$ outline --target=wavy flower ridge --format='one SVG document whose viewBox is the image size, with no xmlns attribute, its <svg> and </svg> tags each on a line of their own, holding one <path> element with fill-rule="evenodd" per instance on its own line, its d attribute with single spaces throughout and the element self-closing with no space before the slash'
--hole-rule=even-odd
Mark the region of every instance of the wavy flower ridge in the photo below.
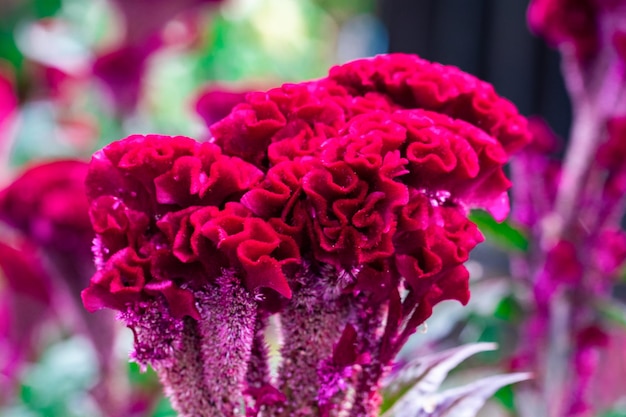
<svg viewBox="0 0 626 417">
<path fill-rule="evenodd" d="M 282 270 L 283 264 L 298 259 L 298 248 L 290 237 L 278 233 L 270 226 L 250 216 L 249 210 L 234 201 L 261 180 L 262 172 L 238 158 L 223 155 L 218 146 L 183 137 L 143 136 L 136 135 L 110 145 L 94 156 L 87 178 L 91 220 L 97 235 L 94 247 L 98 271 L 83 294 L 84 305 L 91 311 L 105 307 L 122 310 L 130 303 L 149 300 L 159 294 L 165 297 L 173 315 L 180 318 L 186 315 L 199 318 L 192 291 L 221 275 L 225 267 L 239 270 L 248 289 L 271 288 L 288 298 L 291 293 Z"/>
<path fill-rule="evenodd" d="M 264 381 L 257 386 L 273 395 L 265 404 L 262 391 L 244 390 L 256 404 L 247 408 L 254 414 L 263 406 L 269 415 L 331 415 L 342 406 L 349 383 L 354 391 L 349 415 L 370 416 L 379 403 L 377 387 L 395 355 L 413 332 L 432 314 L 433 306 L 444 300 L 469 301 L 469 274 L 463 263 L 483 237 L 466 215 L 473 207 L 489 211 L 498 221 L 506 218 L 509 208 L 507 193 L 510 183 L 502 170 L 510 155 L 530 141 L 526 121 L 510 102 L 498 96 L 491 86 L 455 68 L 439 65 L 409 55 L 395 54 L 360 60 L 332 68 L 326 78 L 247 94 L 223 119 L 209 126 L 211 140 L 205 144 L 186 137 L 133 136 L 112 144 L 94 155 L 87 180 L 91 220 L 97 235 L 94 246 L 98 270 L 82 297 L 88 310 L 108 307 L 123 311 L 165 300 L 175 329 L 185 315 L 185 326 L 199 329 L 199 340 L 206 340 L 204 302 L 219 293 L 220 304 L 235 292 L 247 301 L 236 309 L 246 325 L 229 316 L 228 323 L 246 329 L 245 335 L 260 334 L 269 313 L 280 312 L 285 337 L 277 389 Z M 239 346 L 242 358 L 258 364 L 264 361 L 251 346 Z M 220 285 L 226 275 L 235 280 L 232 291 Z M 229 330 L 213 322 L 217 334 L 228 334 Z M 161 351 L 167 351 L 173 342 L 166 336 Z M 200 352 L 212 351 L 212 345 L 201 347 Z"/>
</svg>

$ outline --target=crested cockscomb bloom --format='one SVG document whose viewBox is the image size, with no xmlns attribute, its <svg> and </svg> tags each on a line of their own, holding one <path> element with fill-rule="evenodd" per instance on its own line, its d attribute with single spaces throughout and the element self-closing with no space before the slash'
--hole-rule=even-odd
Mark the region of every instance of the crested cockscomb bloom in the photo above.
<svg viewBox="0 0 626 417">
<path fill-rule="evenodd" d="M 89 286 L 82 294 L 84 305 L 91 311 L 106 307 L 120 311 L 120 318 L 135 332 L 135 361 L 155 366 L 176 409 L 183 415 L 198 415 L 198 410 L 209 410 L 207 415 L 234 415 L 240 406 L 244 378 L 257 316 L 257 298 L 265 291 L 273 291 L 285 297 L 292 295 L 282 268 L 298 258 L 298 249 L 293 239 L 278 232 L 260 219 L 252 217 L 249 210 L 236 201 L 262 179 L 262 171 L 236 157 L 225 156 L 216 145 L 198 142 L 189 138 L 152 135 L 140 136 L 135 135 L 110 145 L 94 155 L 87 178 L 91 221 L 95 231 L 94 252 L 98 269 Z"/>
<path fill-rule="evenodd" d="M 483 208 L 500 220 L 507 216 L 509 182 L 501 171 L 509 156 L 528 142 L 525 119 L 487 84 L 455 68 L 437 65 L 410 55 L 386 55 L 334 67 L 327 78 L 248 94 L 224 119 L 210 126 L 211 141 L 201 144 L 185 137 L 134 136 L 108 146 L 94 156 L 87 181 L 92 223 L 97 235 L 94 246 L 98 270 L 82 297 L 88 309 L 115 308 L 136 334 L 135 359 L 155 365 L 177 410 L 187 416 L 209 408 L 229 415 L 234 413 L 245 381 L 249 415 L 289 416 L 330 415 L 373 416 L 378 412 L 380 382 L 403 343 L 432 313 L 433 305 L 448 298 L 468 302 L 468 273 L 463 264 L 482 236 L 466 216 L 470 208 Z M 271 312 L 279 312 L 284 341 L 277 381 L 269 377 L 261 332 Z"/>
<path fill-rule="evenodd" d="M 358 354 L 371 354 L 371 362 L 362 364 L 351 415 L 373 415 L 378 407 L 376 388 L 384 371 L 408 336 L 431 314 L 433 305 L 446 299 L 468 300 L 468 274 L 463 265 L 473 247 L 483 238 L 467 217 L 468 208 L 484 208 L 501 220 L 508 214 L 508 181 L 501 170 L 509 155 L 529 142 L 525 121 L 512 104 L 496 95 L 491 86 L 455 68 L 433 64 L 410 55 L 389 55 L 357 61 L 333 68 L 327 78 L 302 84 L 288 84 L 264 93 L 252 93 L 224 119 L 210 127 L 214 141 L 226 154 L 240 156 L 265 172 L 264 180 L 241 198 L 241 202 L 255 214 L 300 243 L 303 261 L 302 272 L 291 280 L 294 298 L 280 314 L 285 320 L 299 325 L 285 329 L 284 362 L 279 375 L 279 389 L 293 394 L 276 411 L 282 415 L 305 415 L 318 408 L 318 397 L 296 389 L 305 382 L 321 390 L 321 381 L 335 380 L 346 372 L 326 376 L 303 365 L 306 361 L 320 365 L 328 358 L 345 325 L 356 328 Z M 310 347 L 302 334 L 306 328 L 321 338 L 318 327 L 325 326 L 329 339 Z M 291 359 L 297 349 L 311 355 L 296 366 Z M 409 292 L 401 302 L 400 293 Z"/>
</svg>

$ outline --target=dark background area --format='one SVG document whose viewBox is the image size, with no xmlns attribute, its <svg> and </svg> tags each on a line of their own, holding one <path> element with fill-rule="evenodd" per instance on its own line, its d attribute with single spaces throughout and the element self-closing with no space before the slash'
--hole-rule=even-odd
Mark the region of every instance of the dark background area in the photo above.
<svg viewBox="0 0 626 417">
<path fill-rule="evenodd" d="M 531 34 L 526 23 L 527 0 L 378 0 L 378 12 L 389 32 L 390 52 L 416 53 L 426 59 L 456 66 L 493 84 L 498 93 L 514 102 L 524 115 L 542 115 L 560 137 L 567 138 L 571 119 L 571 108 L 560 73 L 560 60 L 558 52 L 547 47 L 542 39 Z"/>
</svg>

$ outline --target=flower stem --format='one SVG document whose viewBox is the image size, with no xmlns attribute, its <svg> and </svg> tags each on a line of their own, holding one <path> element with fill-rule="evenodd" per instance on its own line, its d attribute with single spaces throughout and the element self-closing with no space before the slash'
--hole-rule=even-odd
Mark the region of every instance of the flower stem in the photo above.
<svg viewBox="0 0 626 417">
<path fill-rule="evenodd" d="M 268 318 L 266 314 L 261 313 L 257 319 L 255 329 L 250 358 L 248 365 L 246 376 L 246 382 L 248 387 L 253 388 L 260 388 L 265 385 L 271 384 L 269 362 L 269 356 L 267 344 L 265 338 L 265 330 L 268 324 Z"/>
<path fill-rule="evenodd" d="M 288 417 L 319 415 L 318 397 L 321 383 L 318 374 L 318 369 L 322 362 L 332 355 L 333 344 L 338 341 L 345 322 L 345 314 L 337 298 L 325 299 L 324 288 L 319 284 L 325 279 L 307 269 L 301 277 L 305 284 L 295 291 L 289 305 L 281 314 L 281 324 L 283 332 L 284 342 L 281 352 L 283 360 L 279 369 L 278 382 L 279 388 L 288 399 L 285 403 L 275 409 L 272 415 Z"/>
<path fill-rule="evenodd" d="M 363 365 L 361 373 L 357 382 L 355 395 L 350 414 L 351 417 L 378 417 L 379 411 L 382 400 L 380 389 L 381 380 L 386 371 L 387 365 L 380 361 L 380 341 L 383 331 L 383 321 L 384 309 L 380 306 L 371 306 L 360 304 L 357 308 L 357 330 L 361 338 L 361 351 L 370 352 L 371 358 L 370 363 Z"/>
<path fill-rule="evenodd" d="M 163 385 L 166 396 L 170 399 L 172 406 L 178 413 L 180 417 L 211 417 L 224 415 L 217 408 L 205 384 L 201 366 L 200 336 L 196 321 L 188 317 L 184 319 L 182 338 L 179 347 L 173 351 L 171 360 L 154 366 Z"/>
<path fill-rule="evenodd" d="M 243 390 L 255 332 L 257 306 L 253 297 L 239 282 L 233 274 L 227 272 L 217 280 L 216 285 L 212 285 L 196 293 L 201 319 L 198 324 L 198 329 L 201 336 L 201 367 L 210 402 L 214 404 L 215 416 L 236 416 L 241 414 L 243 407 Z"/>
</svg>

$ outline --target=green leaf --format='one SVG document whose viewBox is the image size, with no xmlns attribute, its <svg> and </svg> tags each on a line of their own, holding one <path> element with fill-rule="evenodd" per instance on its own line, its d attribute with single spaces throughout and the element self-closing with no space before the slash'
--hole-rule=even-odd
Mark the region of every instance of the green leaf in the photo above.
<svg viewBox="0 0 626 417">
<path fill-rule="evenodd" d="M 528 250 L 529 243 L 526 235 L 520 230 L 511 225 L 507 220 L 501 223 L 496 222 L 491 215 L 484 211 L 474 210 L 469 214 L 469 219 L 477 225 L 488 241 L 506 250 L 520 252 L 524 252 Z"/>
<path fill-rule="evenodd" d="M 511 385 L 506 386 L 501 388 L 494 394 L 494 398 L 498 400 L 507 410 L 513 411 L 516 409 L 515 404 L 515 394 L 513 389 Z"/>
<path fill-rule="evenodd" d="M 518 322 L 522 319 L 523 312 L 522 308 L 517 300 L 512 295 L 508 295 L 501 300 L 498 304 L 494 312 L 493 317 L 510 322 Z"/>
<path fill-rule="evenodd" d="M 151 367 L 147 367 L 146 371 L 142 371 L 140 365 L 134 362 L 128 362 L 127 372 L 130 383 L 135 386 L 150 387 L 157 386 L 159 385 L 158 378 L 155 371 Z"/>
<path fill-rule="evenodd" d="M 36 17 L 41 18 L 45 18 L 54 16 L 59 10 L 61 8 L 62 2 L 61 0 L 35 0 L 34 5 L 33 3 L 34 10 Z"/>
<path fill-rule="evenodd" d="M 156 408 L 151 417 L 176 417 L 176 412 L 172 409 L 171 404 L 167 398 L 163 397 L 158 403 Z"/>
<path fill-rule="evenodd" d="M 89 416 L 96 417 L 101 415 L 88 393 L 97 381 L 98 376 L 97 361 L 95 354 L 89 341 L 82 337 L 77 336 L 51 345 L 43 354 L 37 363 L 33 364 L 25 371 L 20 394 L 24 409 L 39 415 L 49 417 L 70 417 Z"/>
<path fill-rule="evenodd" d="M 596 299 L 593 303 L 596 309 L 600 314 L 602 318 L 614 324 L 616 324 L 626 329 L 626 305 L 618 301 L 610 299 Z"/>
<path fill-rule="evenodd" d="M 610 410 L 602 414 L 601 417 L 626 417 L 626 410 L 622 409 L 617 409 L 619 410 Z"/>
</svg>

